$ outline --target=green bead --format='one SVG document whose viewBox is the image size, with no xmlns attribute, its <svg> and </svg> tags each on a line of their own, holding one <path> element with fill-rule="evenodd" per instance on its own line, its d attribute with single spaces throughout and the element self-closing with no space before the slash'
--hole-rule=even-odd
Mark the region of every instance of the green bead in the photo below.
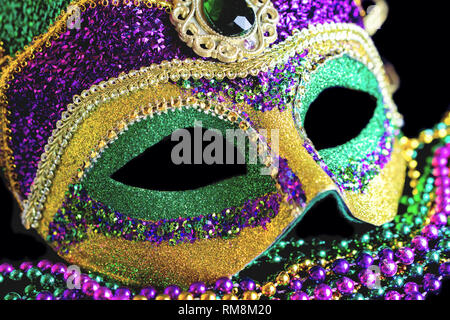
<svg viewBox="0 0 450 320">
<path fill-rule="evenodd" d="M 7 293 L 4 297 L 4 300 L 21 300 L 22 298 L 19 293 L 13 292 L 9 292 L 11 293 Z"/>
<path fill-rule="evenodd" d="M 415 264 L 411 266 L 411 270 L 412 274 L 416 276 L 420 276 L 423 275 L 424 270 L 422 266 L 418 264 Z"/>
<path fill-rule="evenodd" d="M 42 274 L 42 272 L 38 269 L 39 268 L 33 267 L 29 269 L 26 274 L 27 278 L 32 281 L 37 280 Z"/>
<path fill-rule="evenodd" d="M 0 282 L 1 284 L 4 280 L 4 278 L 2 274 L 0 274 Z"/>
<path fill-rule="evenodd" d="M 38 291 L 36 286 L 34 285 L 29 285 L 25 287 L 24 292 L 28 297 L 35 297 L 37 295 Z"/>
<path fill-rule="evenodd" d="M 365 300 L 365 298 L 362 294 L 358 293 L 354 295 L 353 298 L 355 300 Z"/>
<path fill-rule="evenodd" d="M 49 288 L 53 286 L 55 282 L 55 278 L 52 275 L 48 274 L 43 274 L 40 279 L 40 283 L 43 287 L 48 289 Z"/>
<path fill-rule="evenodd" d="M 59 297 L 62 296 L 63 292 L 64 294 L 65 289 L 63 288 L 56 288 L 53 293 L 53 294 L 55 297 Z"/>
<path fill-rule="evenodd" d="M 437 262 L 439 262 L 440 256 L 439 252 L 430 252 L 429 254 L 429 258 L 434 261 Z"/>
<path fill-rule="evenodd" d="M 18 281 L 22 279 L 23 277 L 23 272 L 20 270 L 16 270 L 16 269 L 12 271 L 8 274 L 9 279 L 16 281 Z"/>
</svg>

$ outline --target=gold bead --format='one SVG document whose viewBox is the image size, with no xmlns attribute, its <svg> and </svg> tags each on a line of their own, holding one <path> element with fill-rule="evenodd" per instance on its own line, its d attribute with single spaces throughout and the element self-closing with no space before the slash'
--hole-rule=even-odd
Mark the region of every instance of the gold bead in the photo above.
<svg viewBox="0 0 450 320">
<path fill-rule="evenodd" d="M 258 294 L 254 291 L 248 291 L 244 292 L 243 296 L 243 300 L 258 300 L 259 298 Z"/>
<path fill-rule="evenodd" d="M 214 292 L 210 291 L 207 291 L 201 295 L 200 300 L 216 300 L 216 296 Z"/>
<path fill-rule="evenodd" d="M 165 294 L 160 294 L 156 296 L 155 299 L 156 300 L 171 300 L 169 295 Z"/>
<path fill-rule="evenodd" d="M 222 298 L 222 300 L 238 300 L 238 297 L 236 295 L 232 294 L 225 294 Z"/>
<path fill-rule="evenodd" d="M 418 148 L 419 144 L 420 144 L 418 140 L 414 138 L 412 139 L 410 139 L 410 144 L 411 148 L 415 149 Z"/>
<path fill-rule="evenodd" d="M 186 291 L 182 292 L 181 292 L 178 297 L 178 300 L 194 300 L 194 297 L 192 293 L 188 292 L 184 292 Z"/>
<path fill-rule="evenodd" d="M 133 300 L 148 300 L 145 296 L 139 295 L 137 295 L 133 297 Z"/>
<path fill-rule="evenodd" d="M 288 273 L 292 275 L 296 275 L 299 271 L 300 268 L 298 264 L 293 264 L 295 265 L 291 265 L 288 269 Z"/>
<path fill-rule="evenodd" d="M 285 285 L 289 284 L 290 278 L 287 272 L 281 272 L 277 277 L 276 279 L 277 283 L 281 285 Z"/>
<path fill-rule="evenodd" d="M 269 282 L 264 285 L 264 286 L 261 287 L 261 291 L 264 295 L 269 297 L 272 296 L 276 293 L 276 289 L 275 285 L 271 282 Z"/>
</svg>

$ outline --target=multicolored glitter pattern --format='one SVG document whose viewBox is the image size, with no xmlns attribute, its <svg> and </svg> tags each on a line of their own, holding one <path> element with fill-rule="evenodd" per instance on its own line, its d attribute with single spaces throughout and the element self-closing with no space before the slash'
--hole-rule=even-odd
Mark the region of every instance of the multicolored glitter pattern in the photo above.
<svg viewBox="0 0 450 320">
<path fill-rule="evenodd" d="M 193 53 L 181 43 L 175 31 L 170 27 L 169 16 L 165 11 L 155 8 L 141 8 L 132 5 L 125 7 L 107 7 L 97 6 L 93 8 L 88 7 L 81 17 L 81 29 L 69 30 L 61 35 L 59 39 L 52 41 L 51 47 L 37 53 L 35 59 L 29 62 L 10 84 L 7 94 L 11 113 L 9 117 L 12 140 L 10 146 L 14 153 L 14 158 L 22 193 L 26 195 L 33 180 L 44 147 L 56 123 L 74 95 L 79 94 L 93 85 L 125 72 L 165 60 L 192 58 Z"/>
<path fill-rule="evenodd" d="M 375 150 L 368 154 L 355 158 L 350 158 L 347 165 L 343 167 L 330 168 L 316 150 L 307 142 L 303 143 L 305 148 L 315 161 L 319 163 L 321 167 L 336 183 L 341 190 L 350 190 L 356 192 L 364 192 L 371 180 L 380 173 L 380 172 L 389 161 L 393 148 L 395 137 L 392 133 L 392 127 L 387 119 L 385 122 L 386 133 L 381 138 Z"/>
<path fill-rule="evenodd" d="M 165 11 L 154 8 L 135 7 L 131 2 L 128 6 L 108 7 L 97 6 L 94 8 L 88 7 L 81 17 L 81 30 L 69 30 L 61 35 L 58 40 L 53 40 L 49 48 L 43 48 L 42 52 L 37 52 L 34 59 L 28 62 L 9 84 L 7 95 L 9 101 L 11 138 L 10 146 L 13 152 L 17 176 L 20 186 L 20 190 L 26 197 L 36 172 L 37 166 L 45 144 L 65 108 L 75 94 L 79 94 L 91 86 L 111 77 L 116 77 L 120 72 L 125 72 L 165 60 L 192 58 L 196 58 L 195 54 L 180 41 L 169 21 L 169 16 Z M 331 0 L 289 1 L 274 1 L 274 6 L 280 11 L 281 19 L 278 27 L 279 41 L 283 41 L 296 29 L 302 29 L 311 24 L 318 24 L 326 22 L 353 22 L 362 26 L 361 18 L 358 13 L 358 8 L 351 0 Z M 276 97 L 274 105 L 281 107 L 282 99 Z"/>
<path fill-rule="evenodd" d="M 118 138 L 105 149 L 83 178 L 82 183 L 92 198 L 108 205 L 125 215 L 135 218 L 150 220 L 169 219 L 179 217 L 188 217 L 200 212 L 217 212 L 224 208 L 237 206 L 247 199 L 254 199 L 267 193 L 276 191 L 274 180 L 268 175 L 261 175 L 262 162 L 253 163 L 249 160 L 250 154 L 249 139 L 244 140 L 245 145 L 238 144 L 238 138 L 231 141 L 246 161 L 246 174 L 233 177 L 194 189 L 179 191 L 165 191 L 144 189 L 126 185 L 110 178 L 113 173 L 125 165 L 129 161 L 143 153 L 147 149 L 159 142 L 181 128 L 201 126 L 206 129 L 220 130 L 222 137 L 227 139 L 227 130 L 239 130 L 238 125 L 192 108 L 183 108 L 175 111 L 153 116 L 128 126 Z M 147 170 L 159 171 L 159 176 L 164 177 L 166 173 L 160 168 L 148 168 Z M 196 141 L 195 133 L 189 140 L 195 145 L 203 142 Z M 172 154 L 160 154 L 161 157 L 167 157 L 167 161 L 172 161 Z"/>
<path fill-rule="evenodd" d="M 270 193 L 261 197 L 245 201 L 242 206 L 227 208 L 217 213 L 185 218 L 181 217 L 173 219 L 163 219 L 156 222 L 133 218 L 113 210 L 108 206 L 91 198 L 81 183 L 69 186 L 63 206 L 58 211 L 49 227 L 48 241 L 56 243 L 56 249 L 62 253 L 67 253 L 71 246 L 86 239 L 88 231 L 99 232 L 107 236 L 120 237 L 132 241 L 147 241 L 157 244 L 168 242 L 173 245 L 185 242 L 193 242 L 198 239 L 205 239 L 219 237 L 225 239 L 239 234 L 242 229 L 259 226 L 265 227 L 278 213 L 278 208 L 282 197 L 280 193 Z M 306 199 L 301 183 L 289 167 L 285 159 L 279 159 L 279 170 L 276 178 L 283 193 L 287 195 L 287 200 L 301 207 L 305 207 Z"/>
<path fill-rule="evenodd" d="M 202 215 L 190 218 L 181 218 L 166 220 L 160 220 L 156 222 L 147 221 L 131 218 L 113 210 L 101 203 L 91 199 L 81 185 L 72 185 L 69 190 L 68 195 L 62 209 L 59 210 L 49 228 L 49 234 L 48 241 L 57 243 L 56 249 L 63 253 L 68 252 L 70 246 L 86 239 L 88 229 L 95 232 L 101 232 L 107 236 L 120 237 L 132 241 L 147 241 L 158 244 L 164 241 L 174 245 L 180 243 L 187 242 L 191 243 L 198 239 L 205 239 L 219 237 L 226 239 L 239 234 L 241 230 L 248 227 L 265 226 L 278 212 L 278 206 L 281 199 L 280 195 L 276 193 L 246 201 L 241 207 L 235 207 L 227 208 L 220 212 L 206 215 Z"/>
<path fill-rule="evenodd" d="M 300 81 L 302 72 L 305 70 L 307 51 L 294 56 L 285 64 L 281 66 L 277 66 L 272 70 L 266 72 L 262 72 L 257 76 L 252 76 L 241 79 L 224 79 L 220 81 L 204 79 L 195 80 L 191 79 L 178 81 L 178 84 L 184 89 L 190 89 L 195 96 L 200 99 L 216 99 L 220 102 L 227 97 L 235 104 L 239 104 L 246 103 L 254 108 L 263 112 L 277 108 L 281 111 L 285 110 L 287 106 L 293 102 L 295 97 L 296 89 Z"/>
<path fill-rule="evenodd" d="M 306 149 L 342 190 L 364 191 L 368 184 L 380 171 L 389 160 L 392 150 L 395 137 L 399 134 L 399 130 L 388 117 L 390 110 L 386 104 L 379 88 L 377 80 L 372 72 L 360 62 L 345 55 L 344 56 L 332 59 L 318 66 L 316 70 L 312 73 L 308 82 L 301 81 L 306 92 L 296 98 L 300 103 L 295 109 L 298 125 L 303 128 L 308 109 L 313 101 L 325 90 L 332 87 L 343 87 L 368 93 L 377 99 L 377 104 L 372 118 L 358 136 L 342 145 L 332 148 L 316 151 L 308 141 L 303 144 Z M 346 103 L 342 101 L 336 103 Z"/>
</svg>

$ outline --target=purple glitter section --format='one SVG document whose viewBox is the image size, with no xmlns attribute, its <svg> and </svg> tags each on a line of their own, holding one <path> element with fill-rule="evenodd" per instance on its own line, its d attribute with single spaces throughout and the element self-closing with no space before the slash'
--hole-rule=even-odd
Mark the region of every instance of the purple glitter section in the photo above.
<svg viewBox="0 0 450 320">
<path fill-rule="evenodd" d="M 9 118 L 12 139 L 10 145 L 14 155 L 17 176 L 22 194 L 26 196 L 33 181 L 43 148 L 67 104 L 71 103 L 73 95 L 78 94 L 95 84 L 112 77 L 116 77 L 122 72 L 126 72 L 166 60 L 192 58 L 197 57 L 179 38 L 169 20 L 169 16 L 165 11 L 154 8 L 150 9 L 130 6 L 88 8 L 81 16 L 81 30 L 72 29 L 61 35 L 60 39 L 52 41 L 52 46 L 44 49 L 11 81 L 7 95 L 11 112 Z M 285 40 L 294 30 L 325 22 L 349 22 L 363 26 L 358 7 L 351 0 L 273 0 L 274 5 L 280 13 L 280 21 L 277 28 L 279 35 L 277 42 Z"/>
<path fill-rule="evenodd" d="M 274 7 L 279 11 L 280 20 L 277 26 L 278 38 L 276 43 L 283 41 L 292 34 L 293 30 L 306 28 L 310 25 L 315 25 L 334 22 L 337 23 L 355 23 L 363 28 L 363 21 L 360 15 L 360 9 L 353 0 L 272 0 Z"/>
<path fill-rule="evenodd" d="M 10 84 L 8 95 L 11 114 L 9 118 L 12 135 L 11 147 L 14 153 L 16 167 L 22 193 L 26 195 L 33 180 L 45 144 L 67 104 L 71 103 L 73 95 L 78 94 L 96 84 L 111 77 L 116 77 L 122 72 L 126 72 L 166 60 L 187 58 L 195 55 L 180 40 L 170 24 L 169 16 L 165 11 L 157 9 L 142 9 L 134 6 L 105 8 L 98 5 L 95 9 L 88 8 L 82 16 L 81 30 L 72 29 L 61 35 L 60 40 L 53 41 L 51 47 L 44 50 L 36 56 Z"/>
</svg>

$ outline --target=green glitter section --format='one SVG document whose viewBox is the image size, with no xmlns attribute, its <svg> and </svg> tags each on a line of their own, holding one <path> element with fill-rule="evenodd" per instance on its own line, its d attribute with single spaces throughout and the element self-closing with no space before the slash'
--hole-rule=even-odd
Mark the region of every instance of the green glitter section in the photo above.
<svg viewBox="0 0 450 320">
<path fill-rule="evenodd" d="M 114 210 L 134 218 L 153 221 L 157 220 L 196 216 L 220 211 L 229 207 L 237 207 L 247 200 L 259 197 L 271 192 L 276 191 L 275 182 L 270 176 L 260 174 L 261 164 L 247 164 L 247 175 L 234 177 L 198 189 L 183 191 L 163 191 L 149 190 L 126 185 L 109 178 L 112 174 L 128 162 L 165 137 L 170 135 L 173 131 L 183 128 L 193 127 L 195 121 L 201 121 L 203 127 L 220 130 L 225 137 L 225 129 L 237 129 L 232 124 L 218 118 L 190 108 L 159 115 L 151 119 L 135 123 L 113 143 L 106 149 L 93 167 L 87 174 L 82 183 L 92 198 L 109 206 Z M 158 168 L 150 168 L 157 174 L 165 174 L 162 172 L 158 172 Z M 239 152 L 245 154 L 248 161 L 248 154 L 243 150 Z M 245 150 L 250 150 L 247 145 Z"/>
<path fill-rule="evenodd" d="M 365 65 L 347 56 L 344 56 L 339 58 L 330 60 L 316 70 L 312 75 L 310 82 L 306 86 L 306 92 L 300 111 L 301 125 L 303 126 L 306 114 L 310 106 L 313 102 L 325 89 L 335 87 L 342 87 L 365 92 L 371 95 L 377 99 L 377 106 L 375 110 L 374 115 L 368 124 L 357 137 L 342 145 L 332 148 L 322 150 L 318 152 L 325 162 L 331 171 L 336 172 L 341 168 L 348 166 L 350 161 L 356 161 L 365 155 L 375 151 L 382 136 L 385 132 L 384 123 L 386 119 L 386 112 L 382 94 L 375 76 Z"/>
<path fill-rule="evenodd" d="M 7 54 L 13 56 L 18 50 L 22 50 L 24 47 L 32 42 L 33 38 L 47 32 L 50 25 L 52 25 L 56 17 L 60 14 L 62 10 L 65 10 L 72 0 L 3 0 L 0 7 L 0 41 L 4 41 L 4 48 Z"/>
</svg>

